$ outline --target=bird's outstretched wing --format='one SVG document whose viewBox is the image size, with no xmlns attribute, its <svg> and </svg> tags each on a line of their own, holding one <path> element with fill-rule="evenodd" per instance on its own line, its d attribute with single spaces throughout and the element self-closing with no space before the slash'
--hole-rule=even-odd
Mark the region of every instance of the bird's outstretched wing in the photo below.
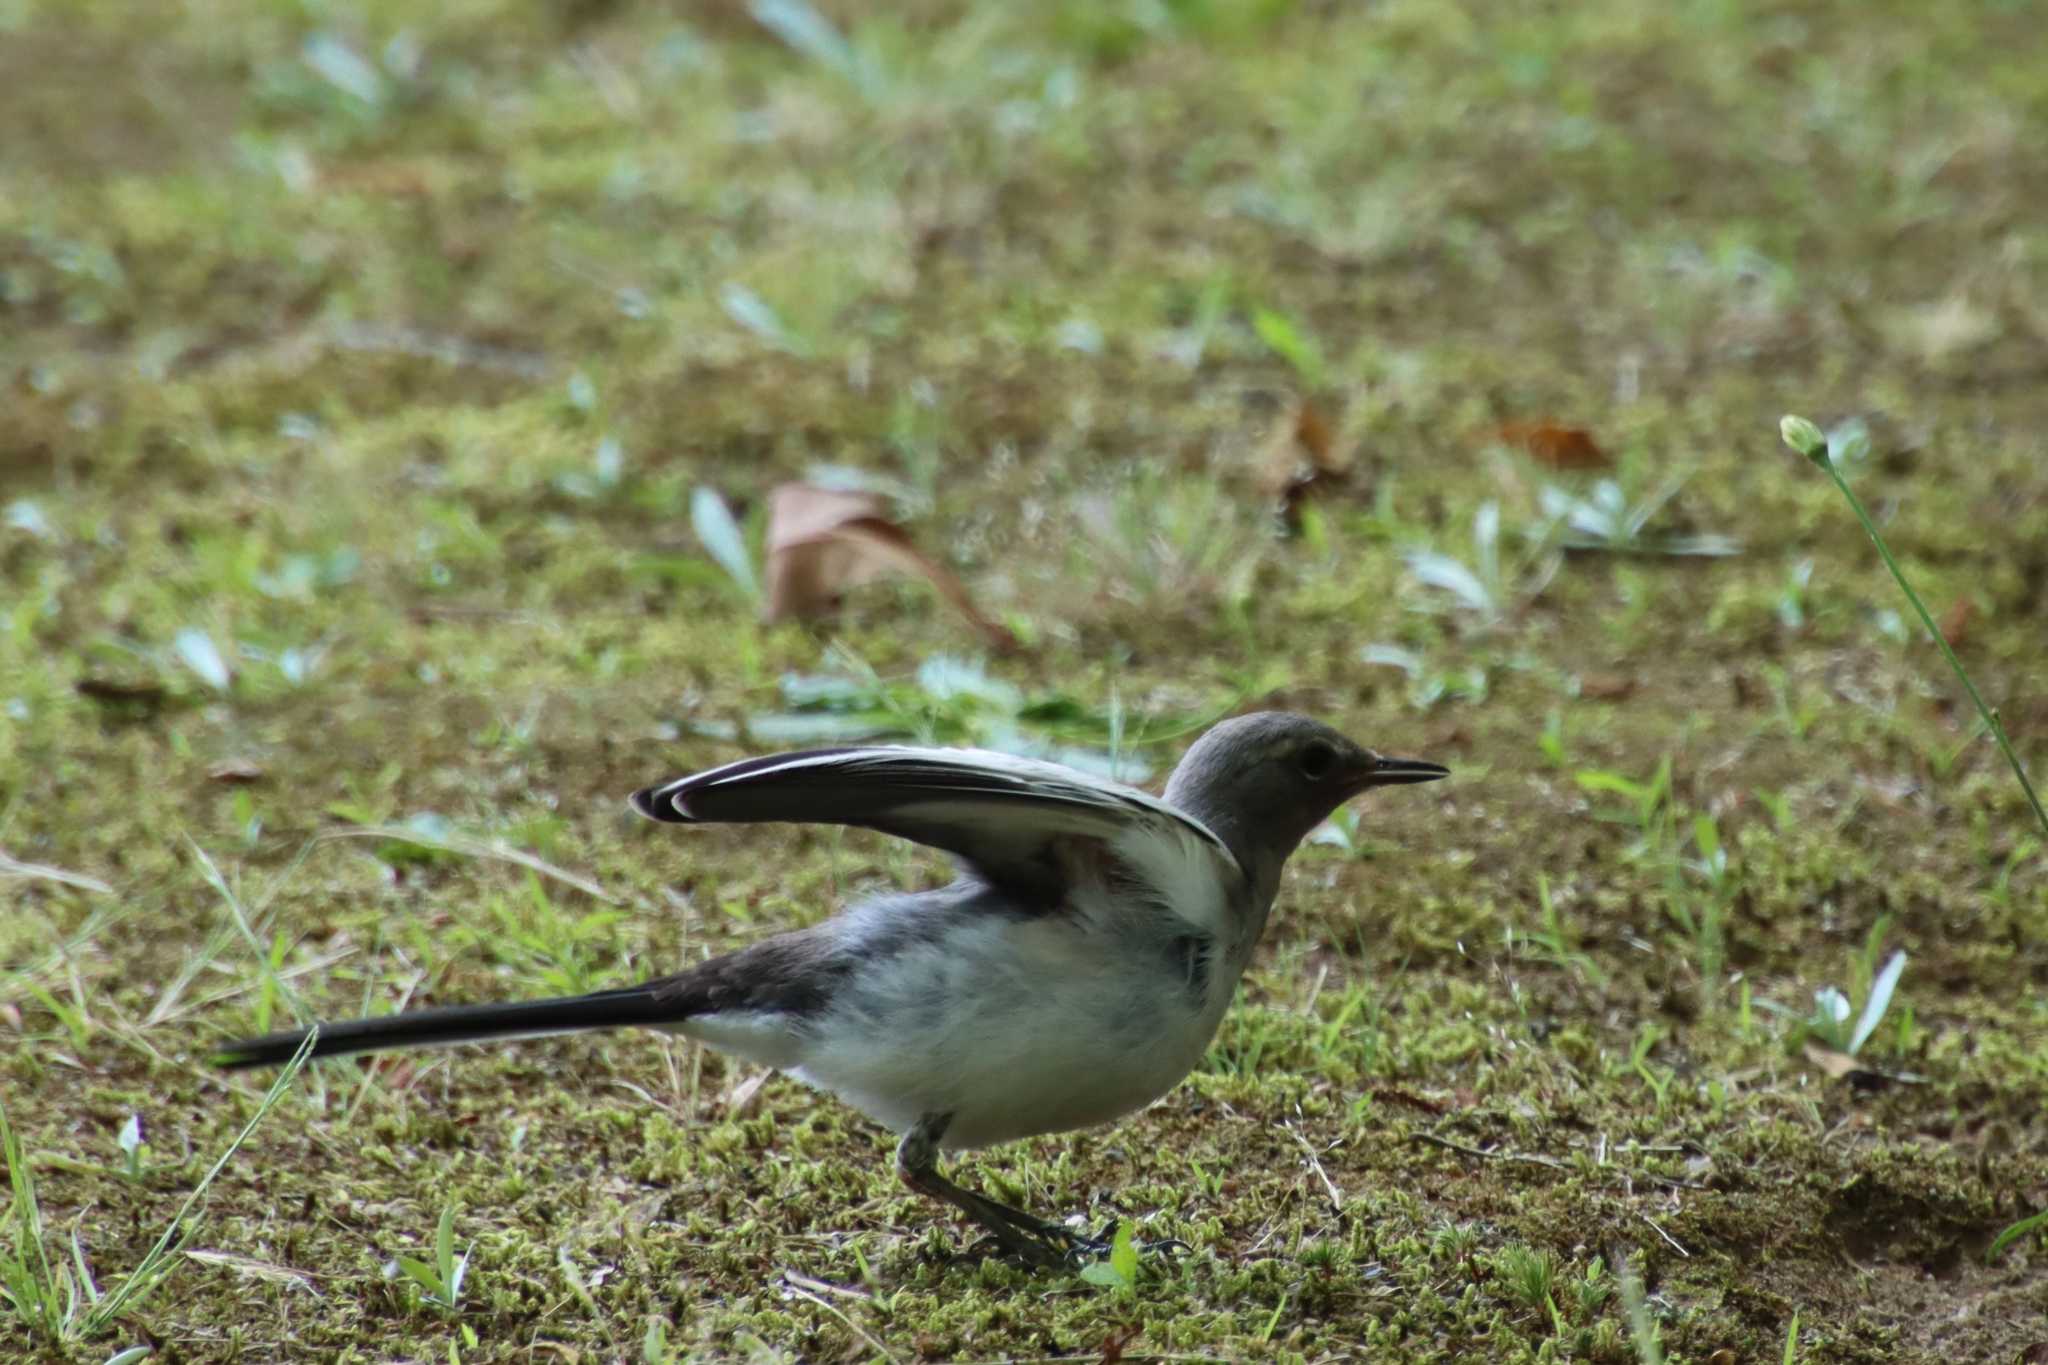
<svg viewBox="0 0 2048 1365">
<path fill-rule="evenodd" d="M 981 750 L 878 746 L 826 749 L 747 759 L 645 789 L 631 797 L 635 809 L 650 818 L 673 823 L 811 822 L 840 824 L 877 830 L 947 851 L 992 883 L 1040 899 L 1059 896 L 1065 879 L 1053 844 L 1062 839 L 1095 839 L 1147 878 L 1168 885 L 1191 859 L 1205 864 L 1211 879 L 1241 876 L 1236 859 L 1218 836 L 1199 821 L 1145 792 L 1051 763 Z"/>
</svg>

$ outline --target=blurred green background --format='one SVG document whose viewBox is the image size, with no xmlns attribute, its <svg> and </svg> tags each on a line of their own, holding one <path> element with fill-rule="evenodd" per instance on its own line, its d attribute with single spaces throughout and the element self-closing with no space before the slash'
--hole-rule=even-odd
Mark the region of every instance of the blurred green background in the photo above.
<svg viewBox="0 0 2048 1365">
<path fill-rule="evenodd" d="M 0 0 L 0 1097 L 35 1187 L 0 1230 L 0 1352 L 222 1359 L 896 1360 L 1237 1359 L 2008 1361 L 2048 1348 L 2048 1247 L 2017 1223 L 2048 1203 L 2048 879 L 2021 794 L 1836 492 L 1777 440 L 1781 413 L 1812 416 L 2035 771 L 2046 762 L 2048 68 L 2027 3 L 1363 4 L 1217 0 L 616 3 Z M 1253 703 L 1311 711 L 1370 744 L 1451 764 L 1456 780 L 1340 816 L 1297 861 L 1259 960 L 1203 1071 L 1115 1130 L 1025 1142 L 966 1163 L 996 1193 L 1191 1244 L 1120 1286 L 981 1263 L 890 1176 L 885 1138 L 830 1102 L 661 1038 L 570 1039 L 302 1074 L 208 1187 L 182 1249 L 113 1325 L 24 1306 L 34 1283 L 122 1285 L 263 1096 L 204 1064 L 211 1043 L 299 1019 L 616 985 L 826 914 L 847 894 L 944 875 L 922 852 L 830 830 L 653 830 L 625 816 L 627 791 L 746 751 L 859 732 L 1003 745 L 1155 780 L 1207 720 Z M 762 621 L 773 487 L 856 489 L 972 601 L 980 629 L 918 572 L 858 585 L 806 620 Z M 469 1265 L 458 1292 L 425 1278 L 443 1222 Z"/>
</svg>

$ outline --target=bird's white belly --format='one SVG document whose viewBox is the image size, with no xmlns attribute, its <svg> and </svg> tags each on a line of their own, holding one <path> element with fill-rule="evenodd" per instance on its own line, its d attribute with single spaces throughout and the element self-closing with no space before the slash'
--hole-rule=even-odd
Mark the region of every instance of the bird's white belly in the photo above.
<svg viewBox="0 0 2048 1365">
<path fill-rule="evenodd" d="M 846 992 L 811 1029 L 792 1074 L 838 1096 L 894 1131 L 903 1131 L 927 1114 L 951 1114 L 941 1145 L 968 1148 L 1107 1122 L 1163 1096 L 1199 1062 L 1234 989 L 1234 980 L 1211 980 L 1198 996 L 1164 950 L 1118 942 L 1063 918 L 954 933 L 893 956 Z"/>
</svg>

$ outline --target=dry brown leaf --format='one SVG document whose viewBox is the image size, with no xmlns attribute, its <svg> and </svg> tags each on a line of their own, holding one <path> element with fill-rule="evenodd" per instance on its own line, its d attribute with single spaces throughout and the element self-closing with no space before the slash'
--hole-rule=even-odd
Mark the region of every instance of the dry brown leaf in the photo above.
<svg viewBox="0 0 2048 1365">
<path fill-rule="evenodd" d="M 254 761 L 243 759 L 229 759 L 213 764 L 208 770 L 208 779 L 218 783 L 233 785 L 244 785 L 263 781 L 267 776 L 266 770 Z"/>
<path fill-rule="evenodd" d="M 1811 1063 L 1833 1079 L 1841 1079 L 1858 1069 L 1858 1064 L 1852 1055 L 1809 1040 L 1803 1047 L 1804 1054 Z"/>
<path fill-rule="evenodd" d="M 1281 520 L 1289 532 L 1299 531 L 1303 506 L 1311 496 L 1344 479 L 1349 470 L 1350 458 L 1337 450 L 1331 426 L 1322 413 L 1309 399 L 1299 399 L 1283 409 L 1253 461 L 1252 486 L 1261 497 L 1278 501 Z"/>
<path fill-rule="evenodd" d="M 96 701 L 107 703 L 133 703 L 145 705 L 154 705 L 165 700 L 166 691 L 161 683 L 153 680 L 136 680 L 106 677 L 84 677 L 75 682 L 75 689 L 79 694 Z"/>
<path fill-rule="evenodd" d="M 1309 399 L 1297 399 L 1281 410 L 1254 461 L 1253 486 L 1263 497 L 1283 499 L 1293 506 L 1311 488 L 1345 473 L 1350 462 L 1337 452 L 1330 423 Z"/>
<path fill-rule="evenodd" d="M 886 518 L 884 501 L 876 495 L 791 483 L 778 486 L 770 493 L 764 616 L 769 620 L 818 616 L 832 612 L 849 589 L 894 573 L 924 577 L 1000 652 L 1019 648 L 1014 635 L 976 609 L 962 584 L 949 570 L 920 551 L 902 529 Z"/>
<path fill-rule="evenodd" d="M 372 1065 L 378 1067 L 378 1077 L 380 1084 L 393 1090 L 407 1090 L 417 1077 L 419 1069 L 411 1058 L 387 1054 L 381 1057 L 372 1059 Z"/>
<path fill-rule="evenodd" d="M 1318 471 L 1331 474 L 1342 473 L 1348 463 L 1335 451 L 1333 434 L 1328 422 L 1319 409 L 1306 398 L 1299 402 L 1295 412 L 1295 436 L 1298 444 L 1307 454 Z"/>
<path fill-rule="evenodd" d="M 1501 442 L 1519 448 L 1541 463 L 1559 470 L 1601 469 L 1611 466 L 1611 460 L 1586 430 L 1546 420 L 1506 423 L 1495 433 Z"/>
<path fill-rule="evenodd" d="M 1580 681 L 1580 697 L 1587 700 L 1604 701 L 1621 701 L 1632 695 L 1637 687 L 1637 680 L 1630 676 L 1618 674 L 1587 674 Z"/>
<path fill-rule="evenodd" d="M 396 160 L 371 160 L 348 163 L 339 163 L 320 168 L 317 181 L 323 189 L 336 192 L 399 197 L 424 197 L 432 191 L 430 170 L 423 162 Z"/>
<path fill-rule="evenodd" d="M 1879 1071 L 1866 1066 L 1852 1055 L 1814 1041 L 1808 1041 L 1801 1048 L 1807 1060 L 1832 1079 L 1845 1080 L 1856 1090 L 1867 1092 L 1881 1090 L 1899 1082 L 1918 1083 L 1924 1079 L 1912 1073 Z"/>
<path fill-rule="evenodd" d="M 1939 630 L 1943 639 L 1952 649 L 1960 647 L 1968 635 L 1975 613 L 1974 601 L 1966 597 L 1957 597 L 1939 620 Z"/>
</svg>

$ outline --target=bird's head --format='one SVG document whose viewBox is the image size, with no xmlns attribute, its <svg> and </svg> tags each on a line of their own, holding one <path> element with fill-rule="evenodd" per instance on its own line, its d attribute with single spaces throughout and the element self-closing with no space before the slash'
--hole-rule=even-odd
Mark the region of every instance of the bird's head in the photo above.
<svg viewBox="0 0 2048 1365">
<path fill-rule="evenodd" d="M 1233 718 L 1211 728 L 1189 749 L 1175 769 L 1165 791 L 1165 800 L 1201 820 L 1227 842 L 1256 881 L 1273 876 L 1302 839 L 1345 801 L 1371 787 L 1434 781 L 1448 775 L 1448 769 L 1430 761 L 1384 757 L 1309 717 L 1283 712 L 1260 712 Z"/>
</svg>

